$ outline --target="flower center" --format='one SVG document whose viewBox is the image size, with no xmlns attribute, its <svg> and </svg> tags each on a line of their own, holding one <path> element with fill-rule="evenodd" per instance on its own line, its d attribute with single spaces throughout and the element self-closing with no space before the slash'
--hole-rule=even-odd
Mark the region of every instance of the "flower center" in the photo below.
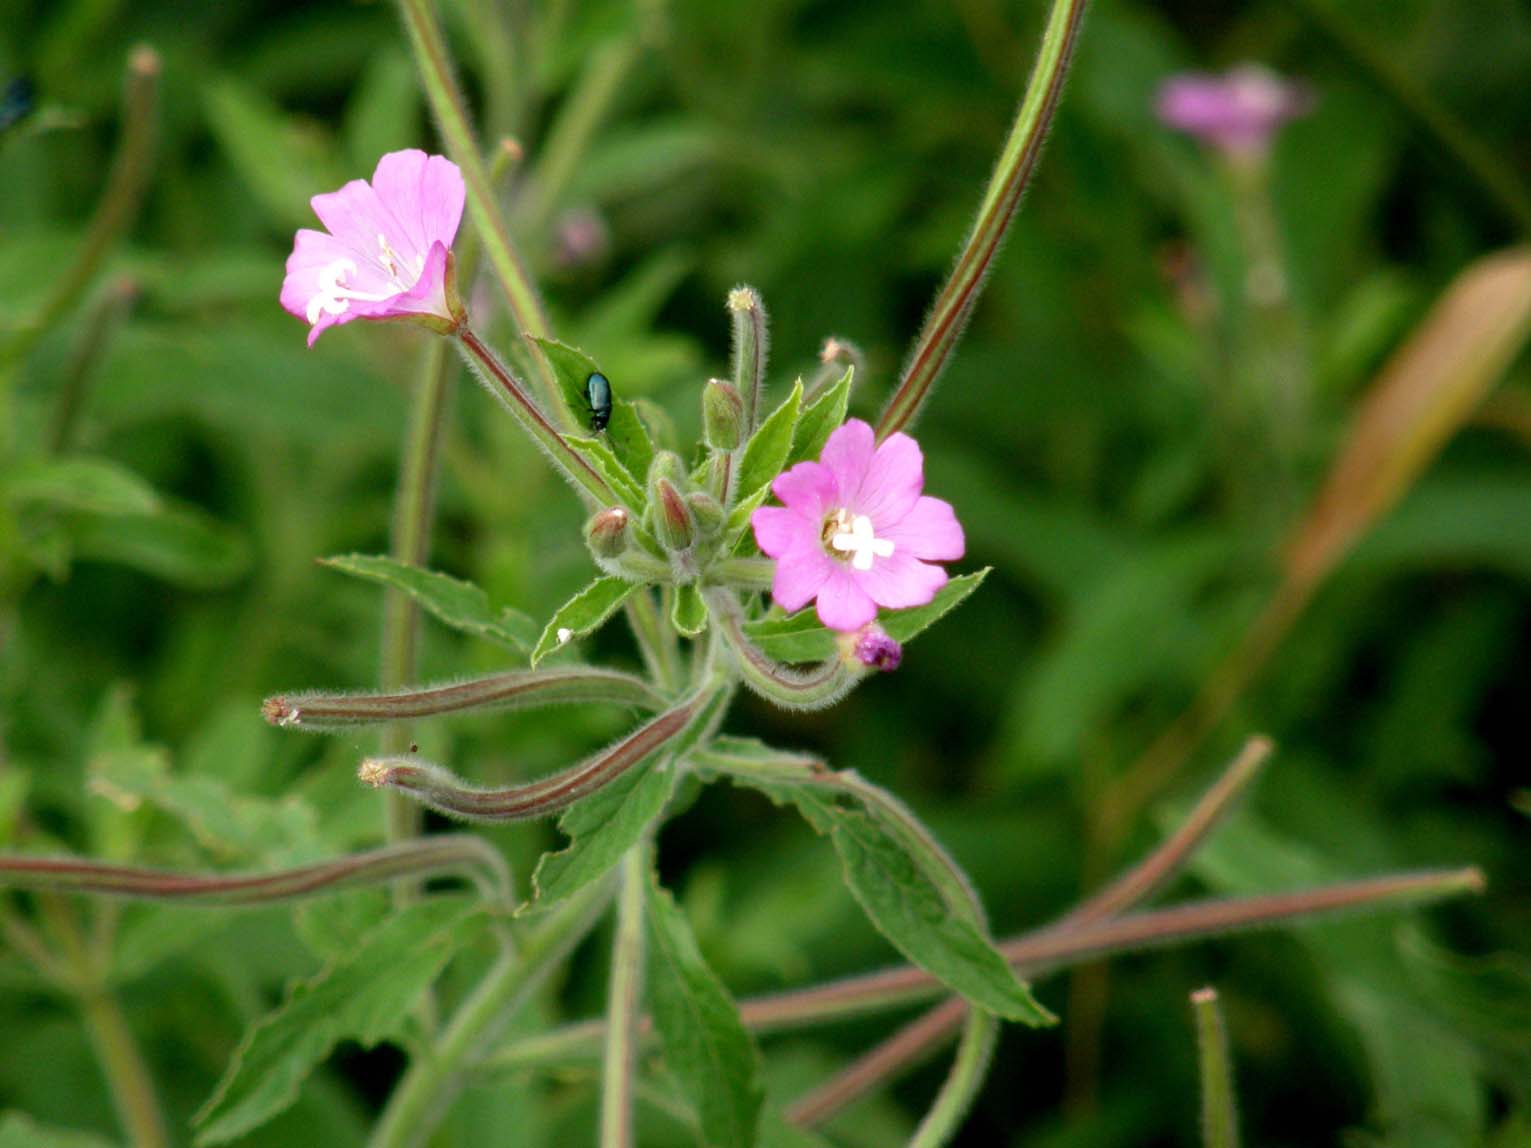
<svg viewBox="0 0 1531 1148">
<path fill-rule="evenodd" d="M 876 537 L 872 521 L 865 515 L 852 516 L 847 509 L 841 507 L 825 518 L 821 534 L 822 541 L 843 561 L 848 557 L 854 569 L 865 571 L 872 570 L 874 558 L 890 558 L 894 552 L 894 544 L 891 540 Z"/>
<path fill-rule="evenodd" d="M 355 262 L 347 258 L 337 259 L 323 268 L 318 275 L 318 289 L 308 302 L 306 316 L 310 324 L 317 322 L 322 313 L 339 315 L 348 310 L 351 301 L 379 302 L 410 290 L 424 271 L 425 255 L 417 255 L 412 276 L 406 280 L 400 268 L 408 266 L 382 233 L 377 236 L 379 251 L 378 262 L 390 277 L 386 286 L 391 289 L 375 293 L 354 291 L 344 281 L 358 272 Z"/>
</svg>

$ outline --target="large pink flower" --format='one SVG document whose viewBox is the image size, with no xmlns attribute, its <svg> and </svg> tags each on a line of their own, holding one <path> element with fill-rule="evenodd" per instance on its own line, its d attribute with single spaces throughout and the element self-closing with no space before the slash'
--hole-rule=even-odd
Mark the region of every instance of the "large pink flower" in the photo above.
<svg viewBox="0 0 1531 1148">
<path fill-rule="evenodd" d="M 760 550 L 776 560 L 771 596 L 784 610 L 797 611 L 816 598 L 818 618 L 829 628 L 852 633 L 873 620 L 879 608 L 900 609 L 927 604 L 947 581 L 946 571 L 930 562 L 959 559 L 964 553 L 964 534 L 949 503 L 923 494 L 923 457 L 914 439 L 896 432 L 879 446 L 868 423 L 852 419 L 831 433 L 818 462 L 801 462 L 775 478 L 771 489 L 784 506 L 758 508 L 750 519 Z"/>
<path fill-rule="evenodd" d="M 453 322 L 447 299 L 446 275 L 449 250 L 459 227 L 466 193 L 459 168 L 443 156 L 428 156 L 418 149 L 385 154 L 379 161 L 371 182 L 354 179 L 336 192 L 314 196 L 310 204 L 328 231 L 298 230 L 280 296 L 282 307 L 310 323 L 309 346 L 326 328 L 358 319 L 385 319 L 419 314 Z"/>
</svg>

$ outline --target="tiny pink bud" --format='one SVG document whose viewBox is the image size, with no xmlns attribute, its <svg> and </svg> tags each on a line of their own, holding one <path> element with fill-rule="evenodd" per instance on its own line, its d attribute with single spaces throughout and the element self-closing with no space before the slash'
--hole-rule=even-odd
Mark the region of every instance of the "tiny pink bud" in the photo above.
<svg viewBox="0 0 1531 1148">
<path fill-rule="evenodd" d="M 662 477 L 656 480 L 653 490 L 655 501 L 655 525 L 661 541 L 666 548 L 673 551 L 681 551 L 690 548 L 695 535 L 695 523 L 686 500 L 668 479 Z"/>
<path fill-rule="evenodd" d="M 898 669 L 902 659 L 902 645 L 873 623 L 863 629 L 857 636 L 854 649 L 855 657 L 864 665 L 886 673 Z"/>
</svg>

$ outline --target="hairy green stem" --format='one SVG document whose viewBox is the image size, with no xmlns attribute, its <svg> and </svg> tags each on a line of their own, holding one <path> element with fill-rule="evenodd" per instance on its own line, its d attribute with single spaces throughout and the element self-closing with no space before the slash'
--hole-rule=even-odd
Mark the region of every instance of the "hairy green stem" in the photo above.
<svg viewBox="0 0 1531 1148">
<path fill-rule="evenodd" d="M 1227 1038 L 1216 991 L 1209 987 L 1190 994 L 1197 1032 L 1202 1099 L 1203 1148 L 1238 1148 L 1239 1144 L 1232 1067 Z"/>
<path fill-rule="evenodd" d="M 109 1086 L 122 1128 L 133 1148 L 168 1148 L 170 1141 L 150 1072 L 135 1038 L 114 996 L 104 987 L 83 990 L 79 998 L 81 1013 Z"/>
<path fill-rule="evenodd" d="M 997 1018 L 981 1009 L 968 1009 L 962 1037 L 951 1072 L 930 1109 L 920 1123 L 909 1143 L 909 1148 L 942 1148 L 956 1134 L 983 1084 L 997 1039 L 999 1023 Z"/>
<path fill-rule="evenodd" d="M 806 670 L 796 670 L 777 663 L 754 644 L 743 631 L 740 608 L 731 591 L 709 590 L 704 595 L 729 647 L 733 651 L 740 674 L 749 688 L 767 699 L 785 707 L 808 710 L 825 708 L 837 702 L 852 690 L 866 674 L 837 656 Z"/>
<path fill-rule="evenodd" d="M 497 1032 L 533 995 L 551 972 L 592 928 L 605 909 L 612 888 L 609 882 L 598 882 L 577 893 L 557 907 L 524 939 L 516 953 L 506 952 L 452 1018 L 435 1048 L 428 1054 L 416 1057 L 394 1090 L 369 1140 L 369 1148 L 415 1148 L 424 1142 L 461 1089 L 466 1071 Z"/>
<path fill-rule="evenodd" d="M 596 506 L 604 508 L 619 504 L 631 513 L 632 508 L 626 507 L 600 474 L 575 450 L 527 393 L 519 380 L 489 346 L 470 328 L 465 325 L 457 333 L 456 338 L 463 355 L 487 390 L 503 404 L 543 450 L 564 476 Z M 564 409 L 560 400 L 555 409 Z"/>
<path fill-rule="evenodd" d="M 504 292 L 516 331 L 539 337 L 550 337 L 551 329 L 539 295 L 514 244 L 476 138 L 462 93 L 457 83 L 445 39 L 431 0 L 399 0 L 401 13 L 428 101 L 437 121 L 448 155 L 460 166 L 465 180 L 468 208 L 493 271 Z M 533 342 L 528 349 L 543 408 L 562 420 L 567 420 L 551 366 L 538 346 Z"/>
<path fill-rule="evenodd" d="M 1028 87 L 974 223 L 950 275 L 935 300 L 906 365 L 899 385 L 877 423 L 878 441 L 913 424 L 958 341 L 1035 168 L 1048 127 L 1057 108 L 1086 7 L 1086 0 L 1054 0 Z"/>
<path fill-rule="evenodd" d="M 615 937 L 613 943 L 603 1061 L 600 1148 L 634 1148 L 633 1110 L 636 1060 L 644 962 L 644 892 L 648 862 L 647 846 L 635 846 L 625 855 L 621 865 Z"/>
<path fill-rule="evenodd" d="M 647 588 L 640 588 L 625 600 L 624 609 L 646 667 L 660 690 L 673 691 L 680 687 L 683 675 L 675 631 L 664 622 L 656 605 L 652 591 Z"/>
<path fill-rule="evenodd" d="M 662 708 L 665 700 L 646 680 L 629 673 L 590 666 L 569 666 L 552 669 L 506 671 L 477 678 L 392 692 L 326 694 L 317 691 L 274 696 L 263 702 L 262 713 L 272 725 L 315 732 L 328 732 L 380 723 L 489 710 L 515 710 L 576 703 L 605 703 L 653 711 Z"/>
<path fill-rule="evenodd" d="M 392 529 L 391 554 L 396 560 L 418 567 L 428 566 L 440 446 L 444 432 L 448 397 L 458 364 L 441 339 L 427 340 L 399 470 Z M 418 639 L 421 608 L 412 597 L 394 588 L 385 591 L 381 651 L 380 684 L 384 691 L 397 691 L 414 683 L 418 670 Z M 398 793 L 385 796 L 385 827 L 388 841 L 399 842 L 419 834 L 423 820 L 421 808 Z M 383 731 L 380 751 L 395 755 L 406 751 L 412 742 L 410 728 L 401 721 L 390 722 Z M 399 885 L 394 892 L 400 904 L 412 899 L 414 892 L 408 885 Z"/>
<path fill-rule="evenodd" d="M 471 876 L 490 899 L 508 897 L 509 881 L 501 855 L 479 837 L 454 834 L 419 839 L 314 864 L 257 873 L 190 873 L 77 859 L 34 856 L 0 856 L 0 885 L 42 892 L 82 894 L 223 906 L 259 905 L 320 895 L 409 878 L 455 873 Z"/>
</svg>

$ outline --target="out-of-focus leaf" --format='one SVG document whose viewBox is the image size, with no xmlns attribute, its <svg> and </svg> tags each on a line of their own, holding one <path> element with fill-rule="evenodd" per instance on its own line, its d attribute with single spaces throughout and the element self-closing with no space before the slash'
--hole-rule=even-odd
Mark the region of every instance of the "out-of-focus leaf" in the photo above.
<svg viewBox="0 0 1531 1148">
<path fill-rule="evenodd" d="M 371 173 L 380 157 L 388 152 L 416 146 L 421 138 L 422 102 L 413 63 L 399 47 L 392 45 L 375 53 L 369 60 L 353 93 L 347 103 L 343 133 L 347 153 L 356 174 Z"/>
<path fill-rule="evenodd" d="M 703 1142 L 711 1148 L 754 1148 L 764 1094 L 759 1079 L 759 1055 L 740 1018 L 737 1006 L 702 956 L 685 917 L 651 871 L 645 897 L 647 945 L 648 996 L 667 1067 L 676 1076 L 699 1118 Z"/>
<path fill-rule="evenodd" d="M 317 132 L 301 130 L 260 94 L 233 78 L 225 77 L 208 84 L 203 90 L 207 121 L 217 141 L 244 184 L 269 212 L 274 225 L 280 228 L 318 226 L 308 201 L 315 194 L 337 190 L 345 181 L 335 161 L 335 150 Z M 370 177 L 371 171 L 353 174 L 361 178 Z"/>
<path fill-rule="evenodd" d="M 0 1148 L 112 1148 L 111 1142 L 92 1133 L 43 1125 L 21 1112 L 9 1111 L 0 1116 Z"/>
<path fill-rule="evenodd" d="M 354 554 L 323 559 L 324 565 L 405 593 L 436 618 L 453 629 L 487 639 L 522 653 L 529 649 L 536 625 L 529 617 L 511 608 L 494 609 L 490 606 L 486 593 L 478 586 L 438 572 L 426 570 L 388 557 Z"/>
<path fill-rule="evenodd" d="M 1531 251 L 1519 249 L 1481 260 L 1457 278 L 1407 342 L 1391 357 L 1356 414 L 1350 431 L 1311 510 L 1297 530 L 1286 555 L 1288 577 L 1297 585 L 1315 585 L 1370 527 L 1398 501 L 1499 377 L 1531 334 Z"/>
<path fill-rule="evenodd" d="M 313 977 L 292 987 L 283 1004 L 247 1032 L 215 1092 L 197 1115 L 198 1144 L 219 1144 L 242 1136 L 293 1104 L 301 1085 L 340 1040 L 353 1039 L 367 1047 L 396 1035 L 415 1001 L 456 952 L 475 942 L 488 925 L 488 916 L 471 902 L 456 897 L 434 897 L 396 911 L 352 950 Z"/>
<path fill-rule="evenodd" d="M 85 514 L 71 517 L 66 526 L 74 556 L 125 565 L 170 582 L 195 589 L 210 589 L 224 586 L 244 576 L 251 562 L 250 547 L 242 535 L 195 508 L 166 505 L 153 515 Z"/>
<path fill-rule="evenodd" d="M 745 623 L 745 633 L 770 657 L 785 663 L 802 663 L 826 660 L 837 653 L 839 637 L 819 622 L 815 611 L 811 607 L 789 615 L 775 615 Z M 990 567 L 976 572 L 951 578 L 928 605 L 879 614 L 878 622 L 889 635 L 902 644 L 910 641 L 959 605 L 980 586 L 989 573 Z"/>
<path fill-rule="evenodd" d="M 75 457 L 71 458 L 30 460 L 0 476 L 0 491 L 14 503 L 110 515 L 155 513 L 161 506 L 160 498 L 150 485 L 136 475 L 110 460 L 97 458 Z"/>
<path fill-rule="evenodd" d="M 636 588 L 638 584 L 610 576 L 604 576 L 597 579 L 562 606 L 548 623 L 533 649 L 530 660 L 533 668 L 551 652 L 598 629 Z"/>
</svg>

